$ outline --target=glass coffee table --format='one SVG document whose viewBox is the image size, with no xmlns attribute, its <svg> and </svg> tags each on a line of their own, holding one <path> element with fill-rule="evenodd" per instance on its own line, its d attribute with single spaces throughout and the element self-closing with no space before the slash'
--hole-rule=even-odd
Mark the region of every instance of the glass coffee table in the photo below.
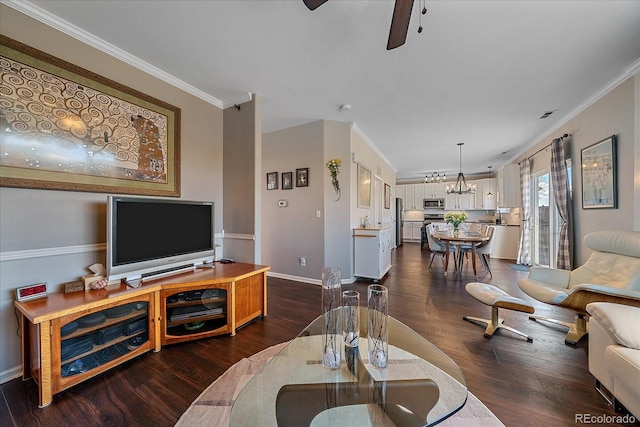
<svg viewBox="0 0 640 427">
<path fill-rule="evenodd" d="M 367 308 L 360 307 L 360 332 L 359 347 L 343 347 L 343 361 L 338 369 L 328 369 L 322 366 L 322 315 L 316 319 L 269 362 L 246 385 L 234 401 L 230 416 L 230 426 L 324 426 L 347 425 L 399 426 L 427 426 L 436 424 L 462 408 L 467 398 L 467 389 L 464 377 L 458 366 L 438 348 L 404 324 L 389 316 L 389 355 L 387 368 L 381 369 L 369 364 L 367 357 Z"/>
</svg>

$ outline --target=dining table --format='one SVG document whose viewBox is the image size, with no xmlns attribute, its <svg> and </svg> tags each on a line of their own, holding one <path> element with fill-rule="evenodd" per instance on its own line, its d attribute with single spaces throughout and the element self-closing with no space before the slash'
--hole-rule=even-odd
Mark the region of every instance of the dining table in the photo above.
<svg viewBox="0 0 640 427">
<path fill-rule="evenodd" d="M 487 234 L 476 231 L 464 230 L 448 230 L 434 230 L 432 236 L 446 244 L 445 259 L 445 264 L 444 275 L 447 276 L 449 261 L 449 257 L 452 243 L 457 246 L 454 256 L 458 257 L 454 263 L 454 270 L 456 274 L 462 274 L 462 256 L 461 245 L 470 245 L 472 256 L 472 264 L 474 276 L 477 278 L 476 260 L 476 246 L 481 243 L 488 241 L 490 237 Z"/>
</svg>

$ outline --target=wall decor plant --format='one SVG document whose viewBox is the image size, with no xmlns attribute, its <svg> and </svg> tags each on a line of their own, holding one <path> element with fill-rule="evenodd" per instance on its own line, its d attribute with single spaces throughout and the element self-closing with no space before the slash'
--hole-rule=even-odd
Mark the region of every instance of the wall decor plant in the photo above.
<svg viewBox="0 0 640 427">
<path fill-rule="evenodd" d="M 337 159 L 332 159 L 328 161 L 326 165 L 330 172 L 331 177 L 333 186 L 337 196 L 336 203 L 340 199 L 341 195 L 339 182 L 338 177 L 339 171 L 341 164 L 341 160 L 336 158 Z"/>
</svg>

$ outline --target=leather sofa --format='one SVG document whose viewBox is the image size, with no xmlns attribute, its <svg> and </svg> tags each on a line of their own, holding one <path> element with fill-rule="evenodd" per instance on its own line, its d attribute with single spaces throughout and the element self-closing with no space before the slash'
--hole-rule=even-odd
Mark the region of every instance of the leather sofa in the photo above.
<svg viewBox="0 0 640 427">
<path fill-rule="evenodd" d="M 601 302 L 587 304 L 586 309 L 590 316 L 589 327 L 589 370 L 596 379 L 596 389 L 620 412 L 625 412 L 624 408 L 639 420 L 640 418 L 640 307 Z"/>
</svg>

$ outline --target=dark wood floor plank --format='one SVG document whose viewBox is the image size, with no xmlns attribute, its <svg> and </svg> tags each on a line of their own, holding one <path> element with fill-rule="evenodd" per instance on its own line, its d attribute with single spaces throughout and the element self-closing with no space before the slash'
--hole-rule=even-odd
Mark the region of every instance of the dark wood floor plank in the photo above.
<svg viewBox="0 0 640 427">
<path fill-rule="evenodd" d="M 467 263 L 461 276 L 444 277 L 442 261 L 435 259 L 432 270 L 428 270 L 430 252 L 420 251 L 419 244 L 409 243 L 392 252 L 393 268 L 382 281 L 390 293 L 390 314 L 435 344 L 461 367 L 471 391 L 508 426 L 574 426 L 576 413 L 616 414 L 594 390 L 594 380 L 588 370 L 587 340 L 583 340 L 574 348 L 564 345 L 565 329 L 529 320 L 527 314 L 510 311 L 500 312 L 507 324 L 534 337 L 533 344 L 506 331 L 500 331 L 490 339 L 483 338 L 484 327 L 462 320 L 465 315 L 490 318 L 492 310 L 468 295 L 464 288 L 466 283 L 475 280 Z M 91 380 L 56 395 L 48 408 L 37 409 L 37 388 L 33 381 L 14 380 L 0 386 L 3 399 L 0 403 L 0 425 L 5 426 L 64 426 L 73 425 L 118 426 L 172 426 L 195 398 L 212 382 L 234 363 L 272 345 L 292 339 L 320 313 L 320 286 L 269 277 L 269 315 L 240 329 L 234 337 L 224 336 L 167 346 L 157 353 L 148 353 Z M 540 303 L 526 296 L 517 286 L 517 281 L 528 273 L 511 269 L 506 260 L 491 260 L 492 278 L 480 267 L 478 281 L 490 283 L 533 304 L 537 313 L 567 320 L 573 317 L 569 311 Z M 354 289 L 366 296 L 368 280 L 343 285 L 344 289 Z"/>
</svg>

